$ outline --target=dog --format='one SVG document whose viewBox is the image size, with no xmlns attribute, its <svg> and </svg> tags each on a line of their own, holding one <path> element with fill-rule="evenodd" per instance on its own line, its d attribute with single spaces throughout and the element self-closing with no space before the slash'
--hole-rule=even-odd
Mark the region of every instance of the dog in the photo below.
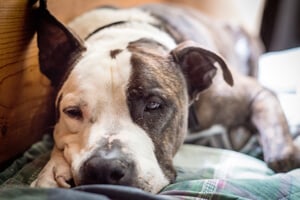
<svg viewBox="0 0 300 200">
<path fill-rule="evenodd" d="M 197 12 L 189 8 L 157 4 L 125 9 L 103 7 L 87 12 L 73 20 L 67 27 L 58 21 L 46 8 L 46 3 L 41 0 L 37 29 L 40 71 L 49 78 L 53 87 L 58 91 L 55 104 L 57 116 L 53 134 L 55 143 L 50 159 L 33 183 L 32 187 L 70 187 L 69 180 L 73 180 L 75 185 L 92 184 L 116 184 L 136 187 L 151 193 L 157 193 L 165 186 L 175 181 L 176 175 L 172 160 L 184 140 L 188 131 L 189 108 L 193 109 L 194 114 L 201 125 L 197 130 L 204 130 L 215 124 L 220 124 L 229 128 L 241 126 L 258 131 L 261 139 L 265 161 L 274 169 L 283 171 L 299 166 L 299 158 L 288 129 L 287 123 L 277 98 L 254 79 L 239 73 L 233 66 L 249 68 L 250 54 L 243 57 L 233 49 L 235 38 L 231 36 L 227 25 L 214 23 Z M 224 46 L 227 37 L 231 42 Z"/>
</svg>

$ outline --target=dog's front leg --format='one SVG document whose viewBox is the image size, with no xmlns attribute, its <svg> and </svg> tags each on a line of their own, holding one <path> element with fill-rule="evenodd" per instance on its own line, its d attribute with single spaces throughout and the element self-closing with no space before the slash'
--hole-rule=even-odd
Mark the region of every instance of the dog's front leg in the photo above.
<svg viewBox="0 0 300 200">
<path fill-rule="evenodd" d="M 36 180 L 31 183 L 31 187 L 47 187 L 45 188 L 53 187 L 57 187 L 70 188 L 70 184 L 67 183 L 67 181 L 72 179 L 72 176 L 70 166 L 65 159 L 63 153 L 63 151 L 58 150 L 55 146 L 52 151 L 50 160 L 47 163 L 39 174 Z"/>
<path fill-rule="evenodd" d="M 300 166 L 300 151 L 294 144 L 291 136 L 289 130 L 288 124 L 282 109 L 280 103 L 275 95 L 271 92 L 265 89 L 260 92 L 255 98 L 251 106 L 252 115 L 251 116 L 251 120 L 258 130 L 260 137 L 264 155 L 264 159 L 270 167 L 274 170 L 278 172 L 284 172 L 289 170 Z"/>
</svg>

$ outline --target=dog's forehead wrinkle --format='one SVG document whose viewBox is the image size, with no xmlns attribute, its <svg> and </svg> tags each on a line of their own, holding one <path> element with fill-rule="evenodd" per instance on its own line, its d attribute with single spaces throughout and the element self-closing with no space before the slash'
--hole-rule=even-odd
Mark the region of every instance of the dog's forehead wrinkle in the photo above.
<svg viewBox="0 0 300 200">
<path fill-rule="evenodd" d="M 110 67 L 110 79 L 111 87 L 110 85 L 111 89 L 111 95 L 114 96 L 115 95 L 115 91 L 114 86 L 115 88 L 114 83 L 114 73 L 113 75 L 114 71 L 113 67 L 115 66 L 111 65 Z"/>
</svg>

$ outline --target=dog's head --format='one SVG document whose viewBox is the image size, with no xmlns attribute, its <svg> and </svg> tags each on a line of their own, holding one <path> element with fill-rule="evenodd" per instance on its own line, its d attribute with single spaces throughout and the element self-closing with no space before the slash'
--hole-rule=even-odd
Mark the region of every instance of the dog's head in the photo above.
<svg viewBox="0 0 300 200">
<path fill-rule="evenodd" d="M 176 175 L 172 162 L 173 157 L 182 143 L 187 129 L 188 107 L 190 102 L 196 94 L 209 87 L 217 69 L 214 65 L 217 61 L 222 68 L 225 80 L 232 84 L 231 75 L 222 59 L 217 55 L 198 46 L 192 42 L 185 42 L 172 49 L 152 38 L 136 38 L 124 43 L 124 38 L 118 44 L 118 37 L 125 37 L 122 33 L 107 41 L 103 39 L 99 44 L 96 40 L 83 42 L 79 39 L 45 10 L 42 10 L 38 29 L 38 36 L 39 58 L 41 71 L 51 80 L 53 86 L 59 90 L 56 101 L 57 119 L 54 132 L 55 144 L 63 153 L 66 160 L 70 165 L 75 184 L 117 184 L 138 187 L 150 192 L 158 192 L 161 188 L 174 180 Z"/>
</svg>

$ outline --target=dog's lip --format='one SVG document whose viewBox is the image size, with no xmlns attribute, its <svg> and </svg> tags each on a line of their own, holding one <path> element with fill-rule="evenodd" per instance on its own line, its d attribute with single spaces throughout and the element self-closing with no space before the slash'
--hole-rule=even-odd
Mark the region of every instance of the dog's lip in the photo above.
<svg viewBox="0 0 300 200">
<path fill-rule="evenodd" d="M 65 182 L 70 185 L 71 188 L 78 186 L 76 185 L 74 179 L 70 179 Z"/>
</svg>

